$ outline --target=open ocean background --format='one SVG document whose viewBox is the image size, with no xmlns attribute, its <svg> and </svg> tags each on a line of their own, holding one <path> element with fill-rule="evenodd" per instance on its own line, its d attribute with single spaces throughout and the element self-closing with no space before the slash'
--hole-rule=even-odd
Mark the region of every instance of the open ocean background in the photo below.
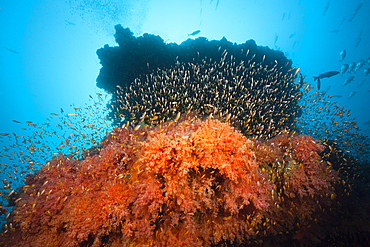
<svg viewBox="0 0 370 247">
<path fill-rule="evenodd" d="M 105 45 L 116 46 L 114 38 L 114 25 L 119 24 L 130 29 L 137 36 L 147 33 L 158 35 L 167 43 L 174 42 L 179 44 L 189 38 L 189 34 L 196 30 L 201 30 L 199 34 L 190 38 L 205 37 L 209 40 L 219 40 L 223 37 L 232 42 L 243 43 L 252 38 L 259 45 L 282 51 L 297 66 L 307 82 L 316 88 L 313 77 L 325 72 L 334 70 L 339 71 L 344 63 L 366 61 L 365 65 L 355 73 L 345 73 L 321 80 L 321 90 L 335 96 L 331 100 L 348 109 L 363 134 L 370 136 L 370 75 L 363 76 L 364 68 L 370 68 L 370 2 L 361 0 L 350 1 L 338 0 L 323 1 L 319 0 L 238 0 L 154 0 L 150 1 L 86 0 L 0 0 L 0 133 L 9 134 L 0 138 L 0 161 L 9 165 L 9 157 L 16 156 L 15 136 L 31 136 L 33 132 L 26 120 L 37 126 L 58 130 L 58 115 L 51 119 L 51 113 L 62 115 L 70 112 L 74 112 L 74 108 L 83 108 L 101 102 L 97 94 L 104 91 L 96 87 L 96 80 L 101 66 L 95 51 Z M 53 140 L 57 146 L 63 140 L 56 131 L 49 142 L 50 156 L 53 151 Z M 104 119 L 106 112 L 100 108 L 92 117 Z M 354 81 L 344 86 L 340 86 L 351 74 L 355 76 Z M 364 3 L 350 22 L 351 16 L 362 1 Z M 340 51 L 346 50 L 346 57 L 340 62 Z M 347 98 L 351 91 L 356 91 L 356 95 L 350 99 Z M 82 119 L 70 118 L 77 124 Z M 40 165 L 52 156 L 40 160 Z M 2 174 L 0 178 L 5 178 L 9 174 Z M 110 99 L 103 97 L 105 103 Z M 18 163 L 13 159 L 10 163 Z"/>
</svg>

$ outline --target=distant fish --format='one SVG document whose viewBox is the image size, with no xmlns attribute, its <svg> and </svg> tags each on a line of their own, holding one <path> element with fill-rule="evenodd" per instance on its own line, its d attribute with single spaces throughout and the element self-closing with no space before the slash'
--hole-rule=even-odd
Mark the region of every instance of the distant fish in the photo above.
<svg viewBox="0 0 370 247">
<path fill-rule="evenodd" d="M 20 53 L 16 51 L 3 46 L 3 48 L 13 53 L 18 54 Z"/>
<path fill-rule="evenodd" d="M 367 121 L 362 124 L 366 125 L 370 125 L 370 120 Z"/>
<path fill-rule="evenodd" d="M 360 60 L 356 65 L 354 69 L 354 72 L 356 72 L 362 68 L 365 64 L 365 61 L 364 60 Z"/>
<path fill-rule="evenodd" d="M 350 63 L 347 71 L 348 73 L 352 73 L 355 67 L 356 67 L 356 63 L 355 62 L 351 62 L 353 63 Z"/>
<path fill-rule="evenodd" d="M 76 26 L 76 24 L 72 22 L 65 20 L 65 22 L 69 25 Z"/>
<path fill-rule="evenodd" d="M 363 72 L 363 76 L 368 76 L 370 72 L 370 68 L 365 68 Z"/>
<path fill-rule="evenodd" d="M 328 32 L 333 33 L 338 33 L 340 31 L 336 29 L 335 30 L 331 30 Z"/>
<path fill-rule="evenodd" d="M 363 2 L 361 2 L 354 11 L 351 16 L 349 20 L 351 22 L 354 18 L 359 10 L 363 5 Z"/>
<path fill-rule="evenodd" d="M 355 47 L 359 47 L 358 46 L 362 39 L 362 35 L 363 31 L 361 30 L 358 34 L 356 40 L 355 39 L 356 42 Z"/>
<path fill-rule="evenodd" d="M 343 64 L 341 67 L 340 73 L 343 74 L 348 70 L 349 66 L 348 64 Z"/>
<path fill-rule="evenodd" d="M 219 4 L 219 0 L 217 0 L 216 6 L 215 9 L 216 11 Z"/>
<path fill-rule="evenodd" d="M 342 84 L 342 86 L 344 86 L 348 84 L 354 80 L 354 76 L 351 76 L 346 79 L 345 80 Z"/>
<path fill-rule="evenodd" d="M 357 39 L 361 38 L 363 32 L 364 31 L 360 30 L 357 36 Z"/>
<path fill-rule="evenodd" d="M 356 91 L 351 91 L 353 92 L 350 92 L 347 98 L 350 99 L 356 94 Z"/>
<path fill-rule="evenodd" d="M 340 26 L 343 24 L 346 18 L 347 17 L 343 17 L 339 25 Z"/>
<path fill-rule="evenodd" d="M 318 91 L 319 89 L 320 91 L 321 83 L 320 79 L 327 78 L 331 77 L 340 73 L 339 71 L 331 71 L 323 73 L 318 76 L 314 77 L 316 76 L 313 77 L 315 82 L 317 80 Z"/>
<path fill-rule="evenodd" d="M 331 88 L 331 86 L 329 86 L 323 91 L 328 92 Z"/>
<path fill-rule="evenodd" d="M 300 85 L 302 88 L 304 84 L 304 80 L 305 76 L 304 78 L 300 72 Z"/>
<path fill-rule="evenodd" d="M 295 40 L 293 44 L 292 49 L 294 49 L 296 45 L 297 41 Z"/>
<path fill-rule="evenodd" d="M 274 44 L 275 46 L 278 39 L 278 35 L 276 33 Z"/>
<path fill-rule="evenodd" d="M 344 48 L 340 53 L 340 58 L 339 62 L 342 62 L 346 56 L 346 51 Z"/>
<path fill-rule="evenodd" d="M 193 33 L 188 34 L 188 36 L 194 36 L 200 33 L 201 31 L 202 30 L 197 30 L 195 31 L 191 32 Z"/>
<path fill-rule="evenodd" d="M 290 35 L 289 38 L 290 39 L 294 37 L 295 35 L 295 33 L 294 33 Z"/>
<path fill-rule="evenodd" d="M 316 77 L 315 76 L 313 77 L 315 81 L 318 79 L 328 78 L 336 75 L 340 73 L 339 71 L 331 71 L 323 73 Z"/>
<path fill-rule="evenodd" d="M 330 0 L 327 2 L 327 4 L 324 11 L 323 16 L 325 15 L 329 7 L 330 1 Z"/>
<path fill-rule="evenodd" d="M 357 40 L 356 38 L 356 42 L 355 47 L 358 47 L 359 43 L 361 42 L 362 38 L 358 38 Z"/>
<path fill-rule="evenodd" d="M 282 17 L 282 21 L 284 21 L 285 16 L 285 12 L 284 12 Z"/>
<path fill-rule="evenodd" d="M 359 84 L 357 87 L 359 88 L 360 87 L 364 84 L 365 80 L 364 78 Z"/>
</svg>

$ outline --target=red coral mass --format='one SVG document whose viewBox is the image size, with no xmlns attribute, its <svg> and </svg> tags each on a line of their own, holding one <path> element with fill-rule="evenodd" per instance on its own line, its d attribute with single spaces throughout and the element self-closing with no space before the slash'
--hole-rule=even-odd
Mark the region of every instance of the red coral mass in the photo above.
<svg viewBox="0 0 370 247">
<path fill-rule="evenodd" d="M 285 133 L 269 141 L 251 141 L 228 124 L 217 120 L 200 120 L 194 117 L 177 122 L 169 122 L 153 128 L 149 127 L 134 129 L 129 127 L 117 128 L 102 141 L 100 152 L 83 160 L 72 160 L 64 156 L 50 161 L 33 176 L 28 178 L 26 185 L 22 187 L 23 193 L 7 223 L 8 229 L 2 235 L 1 243 L 12 246 L 108 246 L 152 245 L 157 246 L 205 246 L 227 242 L 231 244 L 267 236 L 273 236 L 283 231 L 294 231 L 294 225 L 305 225 L 311 215 L 318 207 L 317 198 L 327 197 L 334 193 L 331 183 L 337 179 L 333 171 L 323 162 L 318 154 L 324 147 L 308 136 L 291 136 Z"/>
</svg>

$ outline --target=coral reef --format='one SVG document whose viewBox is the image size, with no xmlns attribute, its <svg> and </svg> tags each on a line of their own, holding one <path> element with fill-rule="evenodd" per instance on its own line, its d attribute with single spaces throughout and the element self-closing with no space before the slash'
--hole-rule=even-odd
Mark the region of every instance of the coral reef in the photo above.
<svg viewBox="0 0 370 247">
<path fill-rule="evenodd" d="M 293 128 L 297 117 L 301 114 L 298 102 L 301 97 L 300 89 L 301 85 L 294 82 L 299 69 L 291 67 L 292 62 L 286 58 L 282 52 L 272 50 L 267 47 L 257 46 L 254 40 L 250 40 L 242 44 L 233 44 L 225 39 L 209 41 L 205 38 L 189 39 L 180 44 L 167 44 L 158 36 L 146 34 L 140 37 L 134 37 L 131 31 L 117 24 L 115 37 L 119 47 L 106 46 L 96 51 L 102 65 L 97 81 L 97 86 L 106 90 L 112 94 L 111 115 L 117 125 L 123 124 L 124 119 L 135 120 L 141 119 L 146 123 L 152 125 L 173 119 L 176 115 L 192 111 L 200 115 L 207 115 L 211 113 L 224 120 L 231 119 L 231 124 L 246 134 L 270 139 L 285 127 Z"/>
<path fill-rule="evenodd" d="M 101 143 L 100 152 L 89 156 L 82 160 L 74 160 L 62 155 L 50 161 L 34 175 L 27 178 L 26 185 L 20 188 L 21 192 L 2 237 L 3 244 L 9 246 L 157 246 L 211 246 L 221 244 L 241 244 L 262 243 L 266 237 L 284 236 L 290 240 L 303 241 L 310 231 L 308 227 L 335 198 L 334 184 L 338 179 L 335 172 L 318 156 L 324 147 L 310 137 L 285 132 L 271 140 L 251 140 L 225 122 L 210 118 L 200 120 L 195 114 L 183 115 L 176 121 L 170 121 L 154 127 L 142 126 L 138 128 L 126 125 L 111 132 Z"/>
<path fill-rule="evenodd" d="M 141 37 L 134 37 L 130 30 L 117 25 L 115 37 L 119 47 L 105 47 L 96 51 L 103 65 L 97 80 L 98 85 L 112 94 L 112 101 L 108 106 L 114 119 L 116 128 L 109 132 L 88 121 L 78 109 L 81 126 L 91 128 L 92 132 L 87 135 L 64 119 L 59 121 L 74 130 L 69 138 L 64 137 L 53 158 L 33 174 L 24 177 L 22 169 L 20 176 L 27 183 L 17 190 L 9 169 L 2 196 L 8 199 L 7 207 L 14 206 L 13 211 L 0 210 L 7 222 L 0 235 L 0 245 L 7 246 L 281 246 L 368 246 L 370 228 L 368 224 L 370 199 L 367 192 L 370 188 L 369 167 L 360 162 L 368 162 L 368 145 L 363 137 L 353 130 L 358 129 L 350 115 L 329 100 L 325 93 L 309 93 L 311 87 L 303 85 L 303 75 L 299 84 L 294 82 L 300 68 L 291 68 L 291 62 L 280 52 L 257 46 L 253 40 L 237 46 L 226 40 L 210 41 L 204 38 L 190 39 L 180 44 L 165 44 L 159 36 L 145 34 Z M 35 145 L 43 143 L 35 140 L 27 148 L 33 156 L 45 151 Z M 34 136 L 57 135 L 57 131 L 45 130 L 34 131 Z M 77 148 L 80 138 L 87 145 L 94 145 L 86 150 Z M 35 162 L 28 156 L 26 169 L 31 169 Z M 71 155 L 62 155 L 63 147 L 67 146 Z M 100 106 L 89 115 L 96 115 L 104 108 Z M 103 133 L 108 134 L 101 142 L 97 141 Z M 19 172 L 14 164 L 12 168 L 16 176 Z M 345 148 L 353 143 L 358 143 L 357 147 Z M 107 122 L 98 118 L 99 125 Z"/>
</svg>

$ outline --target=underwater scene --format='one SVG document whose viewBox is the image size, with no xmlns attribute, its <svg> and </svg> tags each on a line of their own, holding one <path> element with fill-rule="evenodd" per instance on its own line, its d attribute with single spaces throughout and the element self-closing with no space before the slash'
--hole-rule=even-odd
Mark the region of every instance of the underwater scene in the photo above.
<svg viewBox="0 0 370 247">
<path fill-rule="evenodd" d="M 59 0 L 1 0 L 0 5 L 0 114 L 0 246 L 77 246 L 354 246 L 368 246 L 370 239 L 370 16 L 370 2 L 362 0 L 289 0 L 276 1 L 266 0 L 135 0 Z"/>
</svg>

